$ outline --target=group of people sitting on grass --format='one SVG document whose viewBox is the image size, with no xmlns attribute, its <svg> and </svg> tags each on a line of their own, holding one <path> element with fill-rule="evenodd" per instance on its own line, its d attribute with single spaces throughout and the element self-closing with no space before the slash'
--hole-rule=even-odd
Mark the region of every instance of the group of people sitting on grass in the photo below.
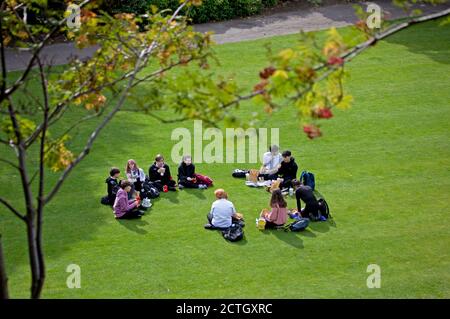
<svg viewBox="0 0 450 319">
<path fill-rule="evenodd" d="M 279 182 L 279 186 L 271 191 L 272 195 L 269 204 L 271 210 L 263 209 L 260 214 L 260 219 L 264 220 L 266 229 L 281 227 L 285 225 L 288 217 L 317 218 L 320 210 L 319 203 L 316 197 L 313 190 L 310 186 L 304 185 L 304 182 L 297 179 L 298 166 L 291 152 L 287 150 L 280 154 L 278 145 L 274 145 L 270 147 L 268 152 L 263 155 L 263 163 L 258 173 L 258 178 L 266 180 L 270 180 Z M 229 227 L 233 223 L 242 219 L 242 215 L 236 212 L 234 205 L 228 199 L 227 193 L 222 189 L 217 189 L 215 192 L 216 199 L 213 203 L 210 211 L 207 216 L 208 222 L 205 226 L 206 229 L 223 229 Z M 288 211 L 287 204 L 284 196 L 289 188 L 291 188 L 296 199 L 296 209 L 292 213 Z M 305 207 L 302 209 L 301 201 L 305 202 Z"/>
<path fill-rule="evenodd" d="M 137 164 L 133 159 L 128 160 L 125 169 L 126 179 L 120 180 L 120 170 L 114 166 L 110 171 L 110 176 L 106 179 L 108 195 L 102 198 L 102 203 L 112 206 L 116 219 L 128 219 L 141 217 L 145 212 L 145 208 L 141 206 L 142 200 L 141 195 L 148 186 L 150 190 L 154 189 L 158 196 L 160 192 L 176 191 L 178 185 L 178 189 L 187 188 L 192 188 L 205 189 L 212 185 L 213 181 L 208 176 L 200 175 L 195 172 L 195 166 L 192 162 L 191 156 L 187 155 L 183 157 L 178 169 L 178 184 L 172 177 L 169 166 L 166 164 L 162 155 L 158 154 L 155 158 L 154 163 L 149 167 L 148 176 Z"/>
<path fill-rule="evenodd" d="M 126 179 L 120 181 L 120 170 L 116 168 L 111 168 L 110 175 L 106 180 L 108 194 L 106 198 L 107 204 L 112 205 L 116 219 L 125 219 L 138 218 L 145 214 L 145 210 L 142 206 L 141 192 L 145 187 L 145 183 L 150 184 L 159 191 L 166 192 L 184 188 L 195 188 L 204 189 L 213 184 L 209 177 L 195 173 L 195 166 L 192 162 L 192 157 L 188 155 L 184 156 L 178 168 L 178 183 L 173 180 L 169 166 L 165 163 L 163 155 L 157 154 L 154 162 L 149 168 L 147 176 L 133 159 L 128 160 L 125 170 Z M 312 188 L 297 180 L 298 167 L 290 151 L 286 150 L 280 155 L 278 145 L 273 145 L 263 157 L 263 164 L 259 171 L 259 178 L 266 180 L 275 180 L 279 182 L 279 187 L 271 191 L 270 210 L 264 209 L 259 216 L 265 220 L 265 228 L 273 228 L 285 225 L 289 213 L 283 190 L 289 188 L 294 189 L 297 205 L 297 215 L 307 218 L 319 215 L 319 204 Z M 233 222 L 242 220 L 242 215 L 237 213 L 232 202 L 228 200 L 228 196 L 224 189 L 217 189 L 214 193 L 216 198 L 207 216 L 208 222 L 204 227 L 208 229 L 225 229 L 231 226 Z M 306 204 L 302 211 L 301 200 Z"/>
<path fill-rule="evenodd" d="M 288 217 L 294 218 L 300 216 L 303 218 L 308 218 L 319 215 L 319 203 L 315 196 L 311 187 L 303 184 L 297 180 L 292 180 L 292 186 L 294 187 L 297 207 L 293 213 L 288 211 L 287 204 L 281 189 L 277 189 L 272 192 L 269 204 L 270 210 L 264 209 L 261 211 L 260 218 L 264 219 L 265 229 L 281 227 L 285 225 Z M 234 223 L 243 219 L 243 215 L 237 212 L 233 203 L 229 201 L 228 196 L 224 189 L 217 189 L 214 193 L 216 198 L 211 207 L 210 211 L 207 215 L 208 222 L 205 226 L 206 229 L 225 229 L 229 227 Z M 302 210 L 301 201 L 305 202 L 305 206 Z"/>
</svg>

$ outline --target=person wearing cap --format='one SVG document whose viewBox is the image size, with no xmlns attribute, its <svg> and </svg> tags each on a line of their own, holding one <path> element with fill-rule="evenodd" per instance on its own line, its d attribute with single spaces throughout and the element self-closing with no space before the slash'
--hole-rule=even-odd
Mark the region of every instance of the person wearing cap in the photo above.
<svg viewBox="0 0 450 319">
<path fill-rule="evenodd" d="M 264 153 L 263 158 L 263 164 L 260 170 L 260 174 L 259 177 L 263 177 L 266 180 L 273 180 L 277 179 L 278 176 L 276 174 L 278 170 L 283 159 L 282 160 L 282 155 L 280 154 L 278 145 L 273 145 L 269 148 L 269 152 Z"/>
<path fill-rule="evenodd" d="M 239 214 L 237 214 L 234 206 L 232 202 L 228 200 L 228 196 L 224 189 L 218 189 L 214 192 L 216 199 L 213 203 L 210 212 L 207 217 L 209 224 L 205 225 L 205 228 L 213 228 L 224 229 L 229 227 L 233 224 L 233 219 L 239 220 L 240 218 Z"/>
</svg>

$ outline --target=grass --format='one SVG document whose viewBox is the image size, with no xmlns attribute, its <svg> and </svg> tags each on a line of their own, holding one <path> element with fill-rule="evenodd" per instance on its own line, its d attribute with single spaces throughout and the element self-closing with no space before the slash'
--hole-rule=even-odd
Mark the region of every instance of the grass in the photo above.
<svg viewBox="0 0 450 319">
<path fill-rule="evenodd" d="M 245 187 L 242 180 L 231 178 L 233 168 L 254 166 L 237 164 L 197 164 L 197 171 L 212 176 L 216 186 L 225 188 L 238 210 L 246 216 L 245 240 L 237 243 L 225 242 L 219 233 L 204 230 L 205 217 L 213 200 L 213 188 L 204 191 L 188 190 L 162 195 L 142 221 L 116 221 L 110 210 L 98 203 L 106 188 L 104 181 L 111 166 L 124 167 L 127 159 L 134 158 L 146 171 L 156 153 L 162 152 L 168 159 L 174 142 L 169 140 L 175 125 L 161 125 L 145 115 L 121 111 L 99 138 L 90 155 L 73 173 L 46 212 L 44 231 L 47 276 L 43 298 L 450 298 L 449 216 L 450 168 L 449 128 L 450 118 L 450 26 L 438 27 L 435 21 L 409 28 L 372 48 L 348 65 L 351 76 L 346 85 L 355 98 L 354 108 L 336 113 L 333 119 L 323 123 L 324 137 L 310 142 L 301 132 L 298 123 L 292 119 L 292 110 L 286 109 L 276 113 L 267 121 L 266 127 L 280 127 L 280 146 L 292 151 L 301 170 L 306 169 L 316 173 L 316 184 L 329 203 L 337 225 L 314 223 L 303 233 L 286 233 L 278 231 L 258 232 L 253 222 L 261 209 L 267 206 L 270 197 L 265 191 Z M 293 35 L 218 46 L 216 50 L 222 63 L 221 74 L 235 73 L 242 84 L 250 88 L 257 82 L 258 71 L 264 66 L 264 44 L 270 41 L 275 49 L 291 46 L 297 37 Z M 1 207 L 0 228 L 3 238 L 12 297 L 28 297 L 30 278 L 23 225 Z M 0 192 L 8 198 L 21 198 L 17 175 L 11 174 L 4 165 L 0 167 Z M 73 262 L 81 267 L 81 289 L 68 289 L 66 267 Z M 366 284 L 368 264 L 378 264 L 381 268 L 381 289 L 368 289 Z M 78 134 L 71 147 L 80 149 L 92 124 Z M 252 105 L 247 102 L 237 113 L 245 117 Z M 75 120 L 78 112 L 70 111 L 68 117 Z M 193 122 L 181 124 L 192 130 Z M 177 164 L 168 162 L 175 173 Z M 56 180 L 51 175 L 49 185 Z M 291 198 L 288 205 L 295 206 Z"/>
</svg>

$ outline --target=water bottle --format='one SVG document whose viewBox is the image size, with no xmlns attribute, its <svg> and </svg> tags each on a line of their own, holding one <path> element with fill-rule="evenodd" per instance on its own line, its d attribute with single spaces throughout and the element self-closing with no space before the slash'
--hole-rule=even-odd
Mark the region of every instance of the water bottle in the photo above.
<svg viewBox="0 0 450 319">
<path fill-rule="evenodd" d="M 289 196 L 293 196 L 294 193 L 293 188 L 289 188 Z"/>
</svg>

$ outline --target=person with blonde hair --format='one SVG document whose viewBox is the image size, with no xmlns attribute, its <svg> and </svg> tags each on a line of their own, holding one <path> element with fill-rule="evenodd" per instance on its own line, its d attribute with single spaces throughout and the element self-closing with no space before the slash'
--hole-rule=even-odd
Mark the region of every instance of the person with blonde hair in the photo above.
<svg viewBox="0 0 450 319">
<path fill-rule="evenodd" d="M 232 202 L 228 200 L 228 195 L 224 189 L 216 189 L 214 193 L 216 198 L 212 205 L 210 212 L 207 217 L 209 224 L 205 225 L 205 228 L 210 229 L 224 229 L 228 228 L 232 225 L 233 219 L 240 220 L 240 215 L 236 213 L 236 210 Z"/>
<path fill-rule="evenodd" d="M 206 189 L 208 186 L 204 184 L 197 178 L 197 174 L 195 172 L 195 166 L 192 162 L 192 157 L 189 155 L 184 155 L 178 169 L 178 185 L 180 189 L 185 188 L 183 187 L 190 188 L 195 188 Z"/>
</svg>

